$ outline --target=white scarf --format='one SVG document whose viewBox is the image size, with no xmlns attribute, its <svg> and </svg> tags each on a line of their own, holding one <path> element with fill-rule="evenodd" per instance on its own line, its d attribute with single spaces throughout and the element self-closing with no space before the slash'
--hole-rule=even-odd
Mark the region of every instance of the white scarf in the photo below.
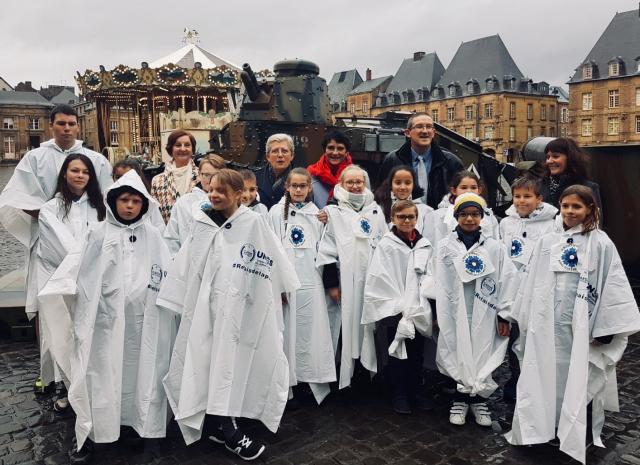
<svg viewBox="0 0 640 465">
<path fill-rule="evenodd" d="M 372 192 L 366 188 L 362 194 L 350 193 L 340 185 L 338 183 L 334 188 L 334 198 L 337 200 L 339 205 L 347 207 L 355 211 L 360 211 L 365 206 L 374 201 L 374 197 Z"/>
<path fill-rule="evenodd" d="M 172 160 L 167 166 L 167 171 L 173 173 L 174 181 L 175 186 L 177 191 L 181 196 L 188 192 L 191 184 L 192 176 L 192 167 L 191 162 L 182 167 L 177 168 Z"/>
</svg>

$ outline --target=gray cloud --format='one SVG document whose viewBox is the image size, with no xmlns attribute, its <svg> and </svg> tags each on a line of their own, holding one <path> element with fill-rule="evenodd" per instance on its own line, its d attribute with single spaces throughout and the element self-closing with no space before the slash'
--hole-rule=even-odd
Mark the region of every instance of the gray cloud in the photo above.
<svg viewBox="0 0 640 465">
<path fill-rule="evenodd" d="M 525 2 L 516 0 L 453 0 L 436 2 L 432 0 L 398 0 L 394 2 L 380 0 L 272 1 L 157 1 L 113 0 L 106 2 L 68 0 L 64 2 L 3 0 L 0 33 L 0 75 L 14 86 L 18 81 L 31 80 L 35 86 L 65 83 L 72 85 L 76 70 L 95 69 L 101 64 L 110 69 L 121 63 L 138 67 L 141 61 L 152 61 L 179 48 L 183 27 L 199 30 L 202 48 L 236 63 L 250 62 L 254 69 L 271 68 L 279 59 L 298 57 L 315 61 L 328 81 L 334 72 L 355 67 L 363 74 L 368 66 L 375 76 L 394 74 L 402 60 L 418 50 L 436 51 L 446 67 L 461 42 L 499 33 L 522 72 L 537 81 L 544 80 L 556 85 L 565 83 L 576 67 L 585 57 L 616 12 L 637 9 L 639 3 L 628 1 L 587 2 L 579 0 Z"/>
</svg>

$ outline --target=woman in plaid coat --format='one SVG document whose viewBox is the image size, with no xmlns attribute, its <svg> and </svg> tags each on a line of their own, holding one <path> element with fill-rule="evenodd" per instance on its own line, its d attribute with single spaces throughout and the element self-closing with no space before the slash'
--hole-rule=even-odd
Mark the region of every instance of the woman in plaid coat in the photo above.
<svg viewBox="0 0 640 465">
<path fill-rule="evenodd" d="M 198 170 L 193 161 L 192 157 L 196 144 L 195 137 L 188 132 L 180 129 L 172 132 L 169 136 L 166 149 L 172 160 L 165 165 L 165 171 L 152 179 L 151 194 L 158 202 L 163 219 L 166 225 L 170 217 L 172 207 L 180 196 L 190 192 L 197 183 Z"/>
</svg>

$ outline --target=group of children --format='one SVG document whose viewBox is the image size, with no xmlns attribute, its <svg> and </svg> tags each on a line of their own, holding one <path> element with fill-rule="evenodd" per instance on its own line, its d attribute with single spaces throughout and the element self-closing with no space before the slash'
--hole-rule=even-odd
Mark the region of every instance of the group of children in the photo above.
<svg viewBox="0 0 640 465">
<path fill-rule="evenodd" d="M 434 402 L 419 389 L 424 364 L 434 363 L 456 386 L 448 418 L 453 425 L 464 425 L 470 409 L 477 425 L 491 426 L 491 416 L 485 400 L 498 388 L 492 376 L 511 346 L 518 359 L 511 363 L 517 387 L 513 429 L 506 437 L 513 444 L 534 444 L 559 438 L 562 450 L 584 462 L 587 423 L 598 446 L 605 410 L 615 408 L 615 366 L 625 349 L 627 336 L 640 329 L 640 316 L 615 246 L 598 227 L 598 209 L 589 188 L 573 185 L 560 196 L 560 214 L 542 198 L 537 180 L 524 176 L 512 185 L 513 204 L 500 224 L 483 199 L 481 181 L 468 170 L 454 175 L 449 192 L 436 211 L 412 198 L 417 179 L 411 167 L 396 167 L 373 195 L 366 171 L 353 164 L 343 170 L 330 203 L 321 211 L 312 203 L 312 179 L 306 168 L 293 168 L 286 177 L 284 197 L 267 212 L 257 199 L 254 173 L 224 169 L 224 160 L 214 155 L 203 158 L 199 165 L 200 187 L 176 202 L 166 229 L 151 220 L 158 210 L 136 170 L 125 171 L 108 189 L 101 186 L 89 158 L 70 155 L 61 169 L 55 196 L 41 209 L 38 282 L 42 327 L 56 366 L 69 391 L 55 403 L 59 410 L 70 404 L 77 416 L 73 460 L 79 464 L 90 459 L 92 443 L 117 441 L 121 426 L 131 427 L 142 437 L 163 438 L 167 424 L 167 401 L 188 445 L 201 437 L 205 423 L 212 426 L 209 438 L 249 461 L 259 456 L 266 446 L 238 429 L 237 416 L 258 419 L 275 432 L 296 385 L 306 382 L 319 405 L 330 392 L 330 382 L 347 388 L 358 365 L 388 381 L 394 411 L 408 415 L 415 408 L 430 410 Z"/>
</svg>

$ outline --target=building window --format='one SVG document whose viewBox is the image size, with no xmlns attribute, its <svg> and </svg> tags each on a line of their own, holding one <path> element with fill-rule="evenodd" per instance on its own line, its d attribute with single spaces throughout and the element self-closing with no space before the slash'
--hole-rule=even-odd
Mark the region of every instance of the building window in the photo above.
<svg viewBox="0 0 640 465">
<path fill-rule="evenodd" d="M 355 114 L 355 103 L 351 103 L 351 113 L 354 114 Z"/>
<path fill-rule="evenodd" d="M 562 108 L 561 111 L 561 122 L 563 123 L 567 123 L 570 121 L 568 121 L 569 119 L 568 108 Z"/>
<path fill-rule="evenodd" d="M 640 115 L 636 115 L 635 118 L 635 132 L 638 134 L 640 134 Z"/>
<path fill-rule="evenodd" d="M 592 66 L 590 65 L 585 65 L 583 68 L 582 72 L 583 76 L 583 79 L 591 79 L 592 77 Z"/>
<path fill-rule="evenodd" d="M 15 155 L 15 137 L 11 136 L 5 136 L 4 139 L 4 153 L 5 157 L 10 158 L 8 157 L 13 158 Z"/>
<path fill-rule="evenodd" d="M 493 116 L 493 104 L 489 103 L 484 105 L 484 117 L 487 118 L 492 118 Z"/>
<path fill-rule="evenodd" d="M 465 118 L 467 121 L 472 120 L 473 120 L 473 106 L 469 105 L 467 106 L 465 106 Z"/>
<path fill-rule="evenodd" d="M 516 139 L 516 127 L 514 126 L 510 126 L 509 129 L 509 141 L 514 142 Z"/>
<path fill-rule="evenodd" d="M 527 119 L 529 120 L 533 120 L 533 104 L 529 103 L 528 105 L 527 103 Z"/>
<path fill-rule="evenodd" d="M 3 129 L 13 129 L 14 127 L 14 123 L 13 118 L 4 118 L 3 123 Z"/>
<path fill-rule="evenodd" d="M 619 74 L 619 63 L 616 61 L 609 63 L 609 76 L 618 76 Z"/>
<path fill-rule="evenodd" d="M 447 121 L 454 121 L 455 117 L 455 107 L 447 107 Z"/>
<path fill-rule="evenodd" d="M 473 82 L 469 82 L 467 85 L 467 93 L 470 94 L 474 94 L 475 92 L 475 86 Z"/>
<path fill-rule="evenodd" d="M 487 91 L 493 91 L 495 87 L 495 83 L 493 79 L 491 79 L 487 81 L 486 86 Z"/>
<path fill-rule="evenodd" d="M 433 109 L 431 113 L 432 114 L 432 118 L 435 123 L 438 123 L 439 121 L 439 114 L 438 109 Z"/>
<path fill-rule="evenodd" d="M 29 129 L 32 130 L 39 130 L 40 128 L 40 119 L 38 118 L 30 118 L 29 125 Z"/>
<path fill-rule="evenodd" d="M 541 126 L 540 130 L 540 134 L 541 136 L 545 136 L 546 134 L 546 127 L 542 126 Z"/>
<path fill-rule="evenodd" d="M 581 132 L 582 136 L 592 136 L 593 132 L 592 121 L 589 117 L 589 119 L 583 119 L 581 123 Z"/>
<path fill-rule="evenodd" d="M 362 104 L 362 109 L 363 113 L 368 113 L 369 108 L 368 107 L 368 101 L 363 101 Z"/>
<path fill-rule="evenodd" d="M 456 89 L 454 85 L 450 85 L 452 86 L 449 86 L 449 96 L 451 97 L 455 97 L 456 95 Z"/>
<path fill-rule="evenodd" d="M 592 94 L 593 93 L 589 92 L 587 93 L 583 93 L 582 96 L 582 110 L 589 111 L 587 110 L 592 110 Z"/>
<path fill-rule="evenodd" d="M 620 126 L 620 121 L 618 117 L 609 117 L 608 120 L 608 135 L 617 135 L 619 134 Z"/>
<path fill-rule="evenodd" d="M 609 108 L 618 108 L 619 106 L 619 90 L 615 89 L 617 90 L 609 90 L 608 95 Z"/>
<path fill-rule="evenodd" d="M 466 127 L 465 130 L 465 138 L 472 140 L 474 136 L 473 135 L 473 128 L 471 127 Z M 639 118 L 637 117 L 636 117 L 637 119 Z"/>
<path fill-rule="evenodd" d="M 546 113 L 546 104 L 541 104 L 540 109 L 540 120 L 544 121 L 544 119 L 545 121 L 547 116 Z"/>
<path fill-rule="evenodd" d="M 550 128 L 549 126 L 549 136 L 551 137 L 555 137 L 555 127 L 551 126 Z"/>
<path fill-rule="evenodd" d="M 510 107 L 509 111 L 510 119 L 516 119 L 516 103 L 514 102 L 510 102 Z"/>
<path fill-rule="evenodd" d="M 640 106 L 640 88 L 636 88 L 635 93 L 635 104 L 636 106 Z"/>
<path fill-rule="evenodd" d="M 489 140 L 493 139 L 493 135 L 494 127 L 491 125 L 486 125 L 484 128 L 484 138 L 485 140 Z"/>
<path fill-rule="evenodd" d="M 533 128 L 530 126 L 528 126 L 527 129 L 527 139 L 531 139 L 533 136 Z"/>
<path fill-rule="evenodd" d="M 553 104 L 549 106 L 549 120 L 554 121 L 556 120 L 556 108 Z"/>
<path fill-rule="evenodd" d="M 567 137 L 567 129 L 566 127 L 562 127 L 561 130 L 561 137 Z"/>
<path fill-rule="evenodd" d="M 119 145 L 119 141 L 118 134 L 117 132 L 111 132 L 110 135 L 110 145 L 115 146 Z"/>
<path fill-rule="evenodd" d="M 118 131 L 118 121 L 110 121 L 110 131 Z"/>
</svg>

